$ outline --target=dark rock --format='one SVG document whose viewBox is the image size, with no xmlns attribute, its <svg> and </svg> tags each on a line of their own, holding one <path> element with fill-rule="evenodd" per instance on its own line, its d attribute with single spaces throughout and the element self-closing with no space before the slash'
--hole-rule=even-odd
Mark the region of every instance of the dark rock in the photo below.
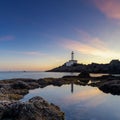
<svg viewBox="0 0 120 120">
<path fill-rule="evenodd" d="M 61 78 L 76 78 L 76 76 L 64 76 Z"/>
<path fill-rule="evenodd" d="M 44 98 L 39 97 L 35 97 L 29 100 L 29 101 L 24 103 L 20 102 L 0 102 L 0 120 L 8 120 L 6 119 L 13 120 L 64 120 L 64 113 L 59 110 L 61 109 L 53 104 L 50 104 L 43 99 Z"/>
<path fill-rule="evenodd" d="M 34 89 L 40 87 L 40 85 L 38 81 L 39 80 L 35 80 L 26 78 L 27 79 L 23 78 L 25 79 L 21 78 L 17 78 L 17 79 L 1 80 L 0 83 L 0 87 L 1 85 L 0 90 L 0 100 L 5 100 L 3 99 L 8 100 L 8 99 L 13 100 L 17 100 L 21 99 L 24 95 L 28 93 L 30 89 Z"/>
<path fill-rule="evenodd" d="M 100 90 L 106 93 L 110 93 L 114 95 L 120 95 L 120 81 L 118 80 L 114 80 L 110 81 L 107 81 L 103 83 L 100 84 L 99 87 Z"/>
<path fill-rule="evenodd" d="M 92 63 L 87 65 L 83 64 L 78 64 L 71 66 L 65 66 L 63 63 L 63 65 L 56 68 L 52 68 L 54 69 L 47 71 L 50 72 L 77 72 L 88 71 L 90 73 L 107 73 L 116 74 L 120 74 L 120 61 L 118 60 L 113 60 L 109 63 L 105 64 Z"/>
<path fill-rule="evenodd" d="M 12 84 L 11 85 L 12 88 L 15 89 L 28 89 L 29 87 L 30 86 L 26 83 L 22 81 L 18 81 L 16 82 L 15 82 Z"/>
<path fill-rule="evenodd" d="M 15 100 L 17 100 L 21 99 L 24 95 L 28 93 L 30 89 L 33 89 L 41 86 L 41 83 L 42 85 L 45 80 L 44 85 L 48 85 L 53 83 L 55 79 L 51 78 L 46 78 L 42 80 L 44 81 L 28 79 L 20 79 L 2 80 L 0 82 L 0 86 L 1 84 L 0 91 L 0 120 L 64 120 L 64 113 L 60 111 L 60 108 L 52 104 L 50 104 L 41 98 L 40 97 L 36 97 L 32 99 L 31 99 L 27 102 L 23 103 Z M 15 102 L 10 102 L 13 101 Z"/>
<path fill-rule="evenodd" d="M 89 72 L 85 71 L 82 71 L 78 76 L 78 77 L 83 78 L 90 78 L 90 76 Z"/>
</svg>

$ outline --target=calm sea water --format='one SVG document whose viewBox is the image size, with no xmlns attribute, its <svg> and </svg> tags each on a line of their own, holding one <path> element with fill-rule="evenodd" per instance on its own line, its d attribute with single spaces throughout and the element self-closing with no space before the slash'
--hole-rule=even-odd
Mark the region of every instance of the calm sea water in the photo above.
<svg viewBox="0 0 120 120">
<path fill-rule="evenodd" d="M 106 94 L 101 91 L 97 88 L 96 87 L 82 86 L 70 84 L 71 85 L 64 85 L 60 87 L 54 86 L 51 85 L 44 88 L 39 88 L 32 90 L 29 91 L 29 95 L 28 93 L 21 101 L 26 101 L 31 98 L 35 96 L 40 96 L 47 100 L 48 101 L 53 103 L 59 106 L 65 113 L 66 120 L 120 120 L 120 96 L 114 96 L 110 94 Z M 79 73 L 62 73 L 34 72 L 0 72 L 0 79 L 21 78 L 33 78 L 35 79 L 47 77 L 54 77 L 56 78 L 61 77 L 65 75 L 76 75 Z M 101 76 L 101 74 L 92 74 L 92 76 Z"/>
<path fill-rule="evenodd" d="M 56 72 L 38 72 L 40 71 L 35 72 L 31 71 L 25 72 L 20 71 L 17 71 L 13 72 L 0 72 L 0 80 L 6 79 L 19 78 L 30 78 L 37 79 L 41 78 L 50 77 L 58 78 L 62 77 L 66 75 L 77 75 L 80 73 L 70 73 L 62 72 L 64 73 Z"/>
<path fill-rule="evenodd" d="M 12 72 L 13 71 L 9 72 L 0 72 L 0 80 L 8 79 L 17 78 L 31 78 L 36 79 L 50 77 L 58 78 L 68 75 L 77 75 L 80 73 L 75 73 L 61 72 L 46 72 L 32 71 L 22 72 L 24 71 L 16 71 Z M 91 74 L 91 76 L 100 76 L 105 74 Z"/>
</svg>

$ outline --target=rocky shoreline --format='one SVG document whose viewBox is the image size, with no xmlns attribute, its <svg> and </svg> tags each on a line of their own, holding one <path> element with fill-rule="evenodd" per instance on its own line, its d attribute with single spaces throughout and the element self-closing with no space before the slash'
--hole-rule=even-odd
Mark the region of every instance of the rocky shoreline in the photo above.
<svg viewBox="0 0 120 120">
<path fill-rule="evenodd" d="M 110 93 L 114 95 L 120 95 L 120 77 L 110 75 L 106 75 L 99 77 L 91 77 L 88 72 L 83 72 L 77 76 L 65 76 L 61 78 L 47 78 L 35 80 L 36 79 L 23 79 L 23 78 L 4 80 L 0 80 L 0 120 L 45 120 L 64 120 L 64 113 L 60 110 L 61 109 L 53 104 L 50 104 L 42 98 L 40 97 L 35 97 L 24 103 L 19 101 L 21 99 L 25 96 L 24 95 L 28 94 L 29 90 L 41 87 L 42 88 L 48 86 L 48 85 L 61 86 L 65 84 L 69 84 L 73 83 L 75 84 L 84 86 L 87 85 L 94 87 L 98 87 L 101 90 L 106 93 Z"/>
<path fill-rule="evenodd" d="M 88 71 L 90 73 L 103 73 L 116 74 L 120 74 L 120 61 L 118 60 L 113 60 L 111 61 L 109 62 L 111 63 L 101 64 L 97 63 L 93 63 L 86 65 L 87 64 L 82 64 L 76 63 L 70 66 L 66 66 L 66 63 L 61 66 L 57 67 L 47 71 L 48 72 L 77 72 Z"/>
<path fill-rule="evenodd" d="M 0 83 L 0 120 L 64 120 L 64 114 L 60 109 L 59 107 L 51 103 L 52 104 L 50 104 L 42 98 L 38 96 L 33 98 L 28 101 L 24 102 L 20 102 L 19 100 L 25 96 L 29 91 L 30 89 L 34 89 L 40 87 L 41 87 L 40 80 L 28 79 L 24 79 L 18 78 L 20 79 L 1 80 Z"/>
</svg>

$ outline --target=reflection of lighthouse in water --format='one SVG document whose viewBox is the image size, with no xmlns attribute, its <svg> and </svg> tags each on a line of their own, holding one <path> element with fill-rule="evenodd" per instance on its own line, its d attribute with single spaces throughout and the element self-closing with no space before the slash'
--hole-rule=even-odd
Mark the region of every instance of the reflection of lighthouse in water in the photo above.
<svg viewBox="0 0 120 120">
<path fill-rule="evenodd" d="M 75 92 L 74 91 L 74 83 L 72 81 L 71 86 L 71 93 Z"/>
<path fill-rule="evenodd" d="M 71 60 L 74 60 L 74 52 L 72 50 L 71 55 Z"/>
</svg>

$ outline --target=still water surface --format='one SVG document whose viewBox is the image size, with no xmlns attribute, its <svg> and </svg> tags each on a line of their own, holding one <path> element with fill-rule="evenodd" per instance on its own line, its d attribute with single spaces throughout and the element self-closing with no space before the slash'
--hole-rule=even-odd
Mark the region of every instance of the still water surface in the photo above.
<svg viewBox="0 0 120 120">
<path fill-rule="evenodd" d="M 120 120 L 120 97 L 118 96 L 114 96 L 110 94 L 106 94 L 99 90 L 98 88 L 86 86 L 73 85 L 73 89 L 72 87 L 72 83 L 71 85 L 64 85 L 60 87 L 52 86 L 48 86 L 44 88 L 39 88 L 34 90 L 30 90 L 28 94 L 22 99 L 22 101 L 26 101 L 34 96 L 41 96 L 48 101 L 53 103 L 59 106 L 65 113 L 66 120 Z"/>
<path fill-rule="evenodd" d="M 35 96 L 40 96 L 47 100 L 48 101 L 53 103 L 59 106 L 65 113 L 66 120 L 120 120 L 120 96 L 114 96 L 110 94 L 106 94 L 101 91 L 97 88 L 96 87 L 82 86 L 70 84 L 71 85 L 64 85 L 60 87 L 54 86 L 51 85 L 44 88 L 40 88 L 32 90 L 29 91 L 29 95 L 28 93 L 21 101 L 26 101 L 31 98 Z M 0 72 L 0 80 L 4 79 L 19 78 L 30 78 L 37 79 L 47 77 L 54 77 L 56 78 L 61 77 L 65 75 L 78 75 L 78 73 L 62 73 L 34 72 Z M 92 74 L 92 76 L 101 76 L 101 74 Z"/>
</svg>

